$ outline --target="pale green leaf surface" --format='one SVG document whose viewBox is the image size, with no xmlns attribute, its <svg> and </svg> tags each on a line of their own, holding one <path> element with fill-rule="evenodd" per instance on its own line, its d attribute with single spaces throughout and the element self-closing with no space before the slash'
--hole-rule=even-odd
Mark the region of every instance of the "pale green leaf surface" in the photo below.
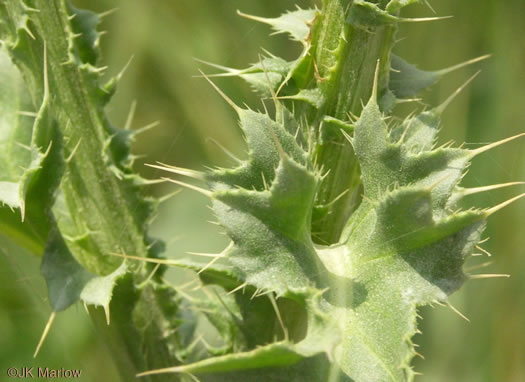
<svg viewBox="0 0 525 382">
<path fill-rule="evenodd" d="M 25 198 L 27 187 L 33 173 L 38 170 L 43 157 L 38 148 L 33 146 L 33 126 L 35 117 L 30 115 L 24 115 L 20 112 L 33 113 L 33 107 L 30 96 L 26 90 L 21 77 L 17 69 L 10 61 L 3 48 L 0 52 L 0 82 L 2 89 L 0 97 L 0 202 L 7 205 L 13 209 L 17 208 L 24 212 Z"/>
<path fill-rule="evenodd" d="M 356 125 L 353 143 L 361 165 L 366 199 L 349 221 L 348 236 L 343 254 L 347 265 L 340 272 L 362 286 L 364 297 L 360 304 L 342 312 L 342 319 L 346 321 L 340 366 L 351 377 L 361 381 L 403 381 L 414 377 L 408 363 L 414 352 L 410 340 L 415 331 L 416 306 L 444 300 L 461 285 L 465 278 L 462 271 L 462 265 L 480 239 L 484 224 L 485 214 L 477 211 L 462 212 L 454 214 L 446 210 L 442 201 L 447 199 L 463 172 L 469 158 L 468 151 L 456 149 L 446 156 L 442 150 L 428 151 L 418 155 L 406 153 L 403 141 L 396 146 L 390 143 L 385 126 L 375 100 L 370 100 Z M 332 257 L 324 256 L 330 269 L 337 270 Z M 442 179 L 443 186 L 429 184 L 429 179 Z M 425 134 L 427 144 L 431 144 L 434 134 Z M 402 163 L 406 161 L 411 162 L 408 171 Z"/>
<path fill-rule="evenodd" d="M 275 170 L 279 163 L 278 147 L 277 147 L 272 134 L 274 134 L 285 152 L 294 160 L 303 165 L 306 159 L 304 151 L 298 146 L 294 138 L 285 128 L 274 121 L 267 115 L 258 113 L 250 110 L 238 109 L 240 124 L 249 148 L 250 159 L 237 168 L 218 170 L 208 175 L 211 182 L 221 183 L 229 187 L 240 187 L 246 189 L 264 190 L 265 186 L 265 182 L 271 182 L 275 175 Z"/>
<path fill-rule="evenodd" d="M 237 75 L 251 85 L 251 87 L 263 97 L 271 97 L 273 93 L 279 86 L 281 84 L 293 63 L 291 63 L 279 58 L 273 57 L 265 58 L 245 70 L 239 71 Z"/>
<path fill-rule="evenodd" d="M 127 273 L 128 269 L 128 265 L 124 262 L 113 272 L 106 276 L 100 276 L 92 278 L 88 281 L 82 290 L 80 297 L 85 304 L 106 307 L 108 307 L 111 300 L 113 289 L 117 281 Z"/>
<path fill-rule="evenodd" d="M 270 56 L 272 57 L 263 57 L 256 63 L 245 69 L 235 69 L 202 61 L 201 62 L 207 65 L 222 71 L 222 73 L 209 75 L 212 77 L 237 77 L 241 78 L 249 84 L 251 88 L 263 97 L 271 97 L 273 93 L 279 86 L 288 73 L 294 62 L 288 62 L 278 57 Z"/>
<path fill-rule="evenodd" d="M 421 0 L 393 0 L 389 1 L 386 7 L 386 10 L 391 13 L 394 13 L 398 11 L 402 8 L 412 4 L 419 3 L 421 3 Z"/>
<path fill-rule="evenodd" d="M 291 96 L 287 96 L 286 98 L 305 102 L 316 108 L 321 108 L 324 102 L 324 98 L 322 92 L 318 87 L 314 89 L 305 89 L 301 90 L 296 94 Z"/>
<path fill-rule="evenodd" d="M 366 197 L 375 199 L 394 185 L 403 186 L 414 184 L 431 188 L 434 196 L 434 203 L 444 206 L 453 187 L 457 184 L 470 160 L 471 156 L 470 151 L 452 148 L 440 148 L 431 151 L 427 150 L 419 153 L 409 151 L 412 145 L 410 141 L 409 147 L 402 141 L 402 137 L 395 143 L 390 142 L 386 125 L 377 105 L 374 100 L 364 109 L 360 119 L 356 125 L 356 132 L 353 142 L 354 148 L 361 166 L 363 183 Z M 432 146 L 434 139 L 434 133 L 432 128 L 428 128 L 426 133 L 422 133 L 419 143 L 427 141 L 422 147 L 428 148 Z M 414 128 L 424 132 L 425 125 L 420 118 L 415 121 Z"/>
<path fill-rule="evenodd" d="M 285 33 L 289 35 L 291 39 L 305 43 L 310 33 L 310 25 L 314 20 L 316 16 L 316 11 L 312 9 L 308 9 L 304 10 L 299 8 L 297 10 L 288 12 L 276 18 L 266 18 L 251 16 L 246 16 L 253 19 L 270 25 L 274 29 L 276 33 Z"/>
<path fill-rule="evenodd" d="M 235 245 L 227 255 L 227 259 L 244 274 L 249 283 L 260 288 L 274 290 L 281 294 L 291 287 L 301 287 L 308 286 L 308 278 L 316 279 L 320 272 L 319 265 L 311 255 L 314 251 L 310 238 L 309 227 L 310 209 L 318 182 L 315 175 L 304 166 L 306 154 L 282 125 L 273 121 L 266 115 L 253 112 L 240 111 L 241 126 L 247 135 L 247 139 L 250 149 L 250 157 L 247 162 L 237 169 L 220 171 L 210 174 L 212 179 L 219 179 L 223 182 L 229 182 L 229 190 L 219 186 L 213 195 L 215 210 L 220 222 L 224 225 Z M 235 189 L 238 185 L 243 189 Z"/>
<path fill-rule="evenodd" d="M 433 148 L 440 125 L 439 113 L 434 110 L 429 110 L 407 119 L 398 126 L 394 127 L 390 132 L 390 142 L 395 143 L 401 140 L 410 153 L 417 154 L 424 151 L 428 151 Z"/>
<path fill-rule="evenodd" d="M 3 49 L 0 53 L 0 82 L 3 88 L 0 105 L 0 205 L 0 230 L 18 243 L 37 255 L 42 255 L 50 227 L 49 209 L 53 203 L 55 190 L 59 183 L 63 169 L 61 153 L 61 138 L 49 114 L 48 98 L 44 101 L 37 112 L 33 112 L 34 108 L 30 95 L 17 70 Z"/>
<path fill-rule="evenodd" d="M 216 188 L 213 194 L 215 212 L 235 245 L 225 253 L 226 258 L 242 277 L 240 281 L 256 288 L 303 301 L 310 316 L 309 302 L 312 298 L 297 292 L 303 288 L 330 289 L 323 296 L 320 310 L 340 323 L 330 329 L 340 331 L 342 339 L 335 348 L 336 365 L 349 377 L 358 381 L 403 381 L 414 377 L 409 362 L 415 352 L 410 339 L 416 330 L 416 306 L 447 299 L 466 280 L 461 267 L 479 240 L 484 227 L 485 213 L 474 210 L 452 214 L 445 206 L 471 158 L 470 151 L 458 149 L 432 149 L 439 118 L 433 110 L 411 118 L 400 125 L 397 132 L 390 135 L 375 100 L 370 100 L 356 124 L 352 142 L 361 165 L 365 199 L 348 223 L 342 244 L 331 247 L 314 246 L 311 242 L 309 228 L 317 184 L 315 171 L 290 159 L 287 153 L 290 145 L 280 153 L 275 150 L 276 142 L 272 140 L 258 141 L 257 150 L 251 150 L 249 162 L 261 161 L 277 165 L 270 186 L 257 191 L 257 184 L 237 189 L 233 186 Z M 265 362 L 267 351 L 275 352 L 291 364 L 301 360 L 287 350 L 282 354 L 282 342 L 249 352 L 209 359 L 178 369 L 198 374 L 277 365 Z M 305 338 L 292 346 L 299 347 L 309 342 L 313 335 L 310 328 Z M 245 118 L 244 130 L 262 128 Z M 318 333 L 324 337 L 330 332 L 325 325 L 320 325 Z M 265 121 L 275 129 L 283 129 L 281 125 Z M 303 358 L 315 355 L 298 352 Z M 288 136 L 275 133 L 277 139 Z"/>
</svg>

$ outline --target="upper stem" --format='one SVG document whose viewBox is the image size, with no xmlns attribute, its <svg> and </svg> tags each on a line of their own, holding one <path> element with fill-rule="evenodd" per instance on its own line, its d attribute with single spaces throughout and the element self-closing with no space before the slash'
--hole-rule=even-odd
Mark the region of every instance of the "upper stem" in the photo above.
<svg viewBox="0 0 525 382">
<path fill-rule="evenodd" d="M 356 27 L 347 22 L 347 17 L 353 4 L 353 0 L 324 0 L 322 13 L 317 23 L 312 45 L 314 49 L 312 53 L 318 74 L 318 85 L 325 97 L 323 106 L 318 110 L 314 124 L 322 131 L 324 116 L 330 116 L 349 123 L 351 116 L 359 116 L 363 106 L 371 95 L 377 62 L 380 61 L 378 93 L 381 97 L 387 87 L 390 64 L 390 52 L 394 42 L 395 26 L 383 26 L 365 29 Z M 317 165 L 324 173 L 328 173 L 321 185 L 317 197 L 317 205 L 326 206 L 321 214 L 312 220 L 312 230 L 316 241 L 323 244 L 330 244 L 338 242 L 344 226 L 352 213 L 360 203 L 361 186 L 359 164 L 351 146 L 341 134 L 330 134 L 330 140 L 321 139 L 324 132 L 320 131 L 314 154 Z"/>
</svg>

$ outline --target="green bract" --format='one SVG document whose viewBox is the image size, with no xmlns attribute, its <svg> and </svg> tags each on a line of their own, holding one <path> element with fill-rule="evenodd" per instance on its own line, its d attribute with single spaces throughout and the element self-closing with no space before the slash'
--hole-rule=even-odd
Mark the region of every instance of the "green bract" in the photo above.
<svg viewBox="0 0 525 382">
<path fill-rule="evenodd" d="M 172 180 L 207 195 L 231 243 L 208 263 L 158 259 L 160 246 L 147 236 L 147 227 L 156 202 L 141 196 L 140 185 L 151 183 L 132 173 L 129 146 L 136 133 L 112 126 L 103 112 L 119 78 L 103 86 L 99 85 L 97 15 L 76 9 L 64 0 L 8 0 L 0 4 L 2 51 L 0 78 L 4 91 L 0 96 L 0 171 L 1 231 L 43 258 L 42 268 L 54 312 L 61 311 L 77 301 L 105 308 L 107 325 L 99 326 L 112 345 L 126 381 L 138 374 L 153 381 L 198 379 L 204 381 L 411 381 L 415 375 L 409 363 L 416 353 L 411 338 L 417 331 L 417 306 L 443 302 L 468 279 L 461 268 L 480 240 L 488 216 L 500 208 L 460 210 L 463 197 L 480 190 L 468 190 L 458 186 L 472 158 L 499 143 L 472 150 L 435 145 L 441 114 L 454 96 L 439 106 L 402 119 L 389 119 L 397 103 L 408 100 L 452 70 L 480 59 L 436 72 L 424 72 L 391 53 L 398 23 L 430 20 L 401 18 L 398 11 L 417 0 L 398 1 L 323 0 L 322 9 L 296 10 L 274 19 L 239 14 L 270 25 L 276 33 L 285 33 L 304 47 L 301 56 L 292 62 L 268 55 L 244 71 L 207 64 L 225 71 L 216 75 L 241 77 L 274 107 L 264 113 L 237 106 L 217 89 L 236 112 L 247 143 L 249 158 L 230 169 L 222 168 L 203 173 L 176 167 L 152 166 L 204 181 L 202 188 Z M 197 271 L 203 284 L 220 286 L 206 301 L 179 295 L 149 263 L 172 265 Z M 198 315 L 205 315 L 223 340 L 220 347 L 205 346 L 206 354 L 197 356 L 193 349 L 200 336 L 195 331 Z M 100 312 L 91 311 L 99 324 Z M 5 50 L 19 71 L 8 61 Z"/>
</svg>

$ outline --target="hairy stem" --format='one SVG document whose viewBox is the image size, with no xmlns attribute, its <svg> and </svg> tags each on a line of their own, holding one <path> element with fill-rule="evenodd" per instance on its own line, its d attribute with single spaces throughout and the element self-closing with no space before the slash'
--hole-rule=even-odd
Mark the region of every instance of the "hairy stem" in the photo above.
<svg viewBox="0 0 525 382">
<path fill-rule="evenodd" d="M 324 0 L 323 5 L 323 12 L 318 23 L 318 30 L 314 40 L 314 59 L 318 73 L 318 81 L 325 97 L 324 107 L 320 108 L 316 116 L 316 123 L 322 125 L 322 120 L 326 115 L 347 122 L 351 115 L 359 116 L 363 104 L 370 96 L 377 61 L 380 60 L 379 94 L 383 93 L 387 86 L 390 63 L 390 52 L 394 42 L 395 26 L 390 26 L 362 29 L 348 23 L 347 18 L 353 4 L 352 0 Z M 331 134 L 329 140 L 321 140 L 315 149 L 316 163 L 328 174 L 322 183 L 317 198 L 318 205 L 327 205 L 327 211 L 317 220 L 313 221 L 313 230 L 318 243 L 331 244 L 339 241 L 342 230 L 351 213 L 357 208 L 360 202 L 361 186 L 359 165 L 352 148 L 345 140 L 342 134 Z"/>
<path fill-rule="evenodd" d="M 138 186 L 142 180 L 131 172 L 132 157 L 128 153 L 132 132 L 115 129 L 106 118 L 103 108 L 113 94 L 115 82 L 102 88 L 99 84 L 100 69 L 96 67 L 98 37 L 94 28 L 98 18 L 95 14 L 74 10 L 66 0 L 9 0 L 0 5 L 2 23 L 1 36 L 13 61 L 21 71 L 37 111 L 46 109 L 50 118 L 59 130 L 59 138 L 49 144 L 59 152 L 64 169 L 52 214 L 68 250 L 83 267 L 96 275 L 107 275 L 118 267 L 122 260 L 110 254 L 117 252 L 142 257 L 155 257 L 155 247 L 147 235 L 147 225 L 154 203 L 142 197 Z M 105 307 L 111 314 L 111 325 L 104 333 L 117 354 L 116 361 L 123 360 L 120 368 L 126 381 L 139 371 L 149 368 L 176 364 L 175 351 L 178 339 L 173 334 L 174 318 L 165 316 L 175 311 L 167 306 L 176 303 L 175 299 L 168 299 L 160 284 L 160 272 L 144 286 L 139 286 L 150 274 L 151 268 L 129 263 L 132 272 L 122 285 L 117 285 L 114 294 L 122 294 L 121 289 L 126 289 L 125 296 Z M 154 358 L 143 348 L 155 348 L 161 356 Z M 174 380 L 169 378 L 158 377 L 150 380 Z M 60 179 L 59 173 L 49 175 Z M 134 369 L 128 369 L 132 362 Z"/>
<path fill-rule="evenodd" d="M 116 268 L 120 260 L 106 254 L 122 251 L 144 257 L 148 252 L 143 227 L 144 222 L 137 221 L 133 210 L 139 204 L 138 199 L 112 171 L 110 165 L 119 166 L 110 162 L 108 145 L 112 144 L 109 134 L 109 125 L 101 111 L 102 106 L 92 94 L 102 89 L 92 89 L 97 80 L 96 68 L 77 61 L 75 49 L 71 44 L 73 31 L 69 25 L 67 3 L 63 1 L 44 1 L 36 0 L 32 6 L 40 11 L 33 13 L 28 26 L 37 39 L 31 43 L 31 60 L 16 60 L 28 83 L 33 84 L 29 88 L 37 105 L 41 103 L 44 96 L 44 49 L 46 49 L 49 90 L 52 100 L 53 115 L 57 119 L 64 144 L 63 153 L 67 159 L 65 172 L 61 186 L 67 209 L 75 212 L 70 214 L 72 221 L 58 220 L 60 228 L 68 232 L 78 232 L 80 244 L 74 256 L 88 269 L 98 274 L 107 274 Z M 15 20 L 19 15 L 20 1 L 8 1 L 6 5 L 10 20 Z"/>
</svg>

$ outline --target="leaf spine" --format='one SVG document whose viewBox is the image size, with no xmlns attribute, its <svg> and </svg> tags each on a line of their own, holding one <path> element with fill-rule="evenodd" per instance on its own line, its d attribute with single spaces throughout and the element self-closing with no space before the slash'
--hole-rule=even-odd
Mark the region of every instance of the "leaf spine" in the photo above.
<svg viewBox="0 0 525 382">
<path fill-rule="evenodd" d="M 221 97 L 239 114 L 242 110 L 239 106 L 238 106 L 210 79 L 205 73 L 200 70 L 199 71 L 201 74 L 210 84 Z"/>
<path fill-rule="evenodd" d="M 462 195 L 466 196 L 493 190 L 509 187 L 516 185 L 524 185 L 525 183 L 525 182 L 514 182 L 504 183 L 486 186 L 471 188 L 463 188 L 461 191 Z"/>
<path fill-rule="evenodd" d="M 158 165 L 150 164 L 145 164 L 146 166 L 157 169 L 189 177 L 199 180 L 205 180 L 204 174 L 198 171 L 193 170 L 179 167 L 166 164 L 158 161 Z"/>
<path fill-rule="evenodd" d="M 444 111 L 455 98 L 478 76 L 481 71 L 482 70 L 479 70 L 466 81 L 456 90 L 442 103 L 437 107 L 434 109 L 435 111 L 438 115 L 444 112 Z"/>
<path fill-rule="evenodd" d="M 470 151 L 471 157 L 474 157 L 480 154 L 490 150 L 494 148 L 522 137 L 525 136 L 525 133 L 521 133 L 514 136 L 486 145 L 477 149 L 473 150 Z"/>
<path fill-rule="evenodd" d="M 509 278 L 510 276 L 510 274 L 478 274 L 474 275 L 468 275 L 469 279 L 480 279 L 499 278 Z"/>
<path fill-rule="evenodd" d="M 47 322 L 36 349 L 33 355 L 33 358 L 36 358 L 44 342 L 48 335 L 52 325 L 56 317 L 56 312 L 52 312 Z"/>
<path fill-rule="evenodd" d="M 487 210 L 485 210 L 485 213 L 487 217 L 504 208 L 509 205 L 525 196 L 525 193 L 523 193 L 506 201 Z"/>
<path fill-rule="evenodd" d="M 198 192 L 210 198 L 213 198 L 213 193 L 209 191 L 199 187 L 183 182 L 174 179 L 162 177 L 161 179 L 162 179 L 168 182 L 174 183 L 187 188 Z"/>
</svg>

